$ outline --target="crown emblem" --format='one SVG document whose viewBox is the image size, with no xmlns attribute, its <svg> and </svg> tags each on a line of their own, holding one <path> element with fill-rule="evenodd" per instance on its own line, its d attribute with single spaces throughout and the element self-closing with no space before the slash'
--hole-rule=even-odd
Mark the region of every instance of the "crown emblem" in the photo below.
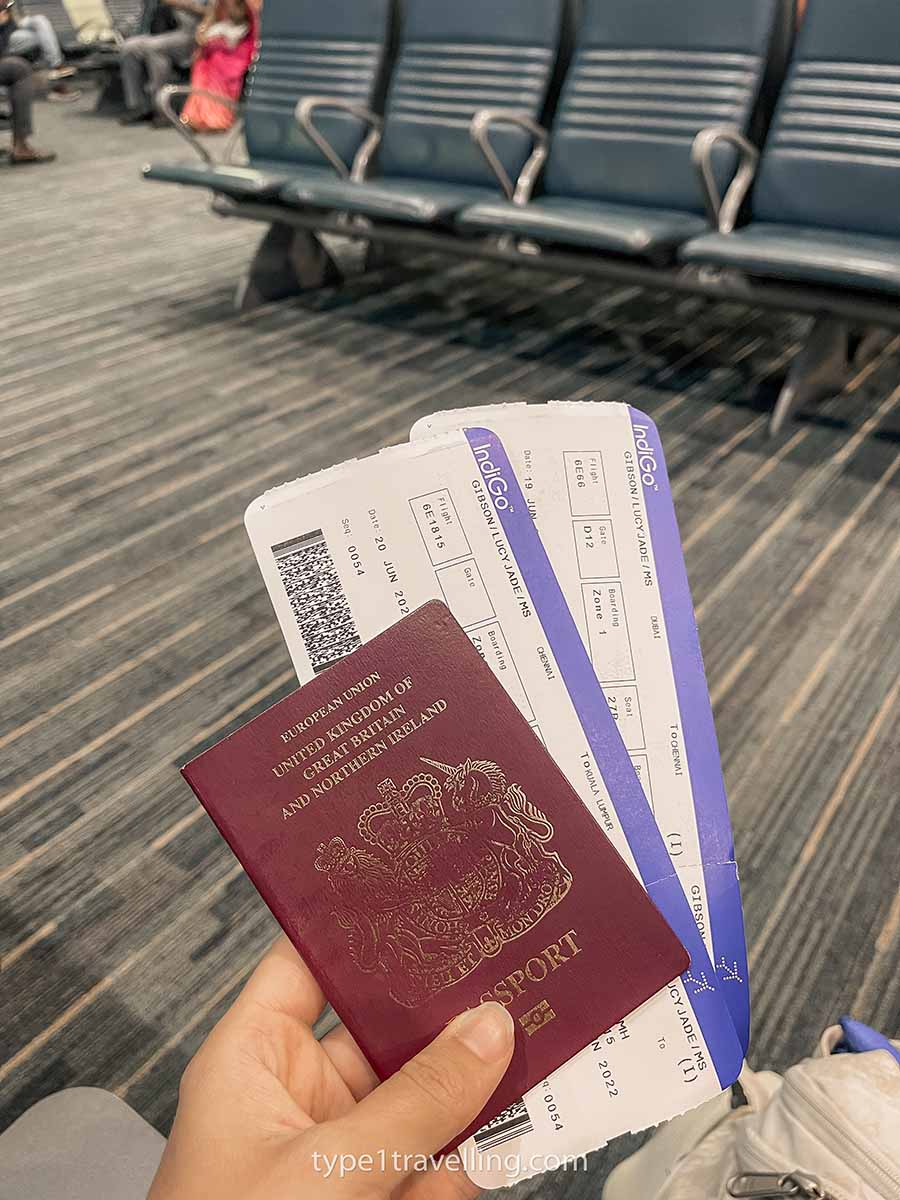
<svg viewBox="0 0 900 1200">
<path fill-rule="evenodd" d="M 320 871 L 329 871 L 338 867 L 347 862 L 351 854 L 350 850 L 343 838 L 335 835 L 327 844 L 323 842 L 317 846 L 317 856 L 314 863 L 315 868 Z"/>
<path fill-rule="evenodd" d="M 442 803 L 442 788 L 431 774 L 419 774 L 409 779 L 401 789 L 390 779 L 382 780 L 377 789 L 382 799 L 364 810 L 358 821 L 358 831 L 365 841 L 393 857 L 411 843 L 436 831 L 446 823 Z"/>
<path fill-rule="evenodd" d="M 411 1008 L 465 977 L 486 958 L 498 954 L 505 944 L 528 931 L 567 894 L 573 879 L 557 854 L 546 847 L 554 833 L 552 824 L 495 762 L 466 760 L 455 766 L 421 759 L 445 778 L 429 773 L 416 773 L 399 786 L 390 778 L 377 785 L 379 799 L 363 810 L 356 825 L 363 845 L 354 847 L 338 835 L 318 845 L 313 867 L 327 876 L 335 906 L 332 914 L 345 933 L 350 954 L 360 971 L 380 973 L 395 1001 Z"/>
</svg>

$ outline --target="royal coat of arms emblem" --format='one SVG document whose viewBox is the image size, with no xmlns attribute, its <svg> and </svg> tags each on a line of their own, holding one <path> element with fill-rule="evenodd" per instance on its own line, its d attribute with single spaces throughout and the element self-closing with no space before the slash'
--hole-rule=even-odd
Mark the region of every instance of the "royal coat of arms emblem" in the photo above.
<svg viewBox="0 0 900 1200">
<path fill-rule="evenodd" d="M 326 874 L 334 899 L 333 915 L 346 934 L 350 954 L 361 971 L 382 974 L 394 1001 L 411 1008 L 465 977 L 487 957 L 495 956 L 505 944 L 531 930 L 568 892 L 573 878 L 556 853 L 547 847 L 555 832 L 550 821 L 494 762 L 468 760 L 454 767 L 424 759 L 420 760 L 443 776 L 441 781 L 431 772 L 414 775 L 400 788 L 390 778 L 379 785 L 380 801 L 362 811 L 357 829 L 366 846 L 350 845 L 339 835 L 319 845 L 314 868 Z"/>
</svg>

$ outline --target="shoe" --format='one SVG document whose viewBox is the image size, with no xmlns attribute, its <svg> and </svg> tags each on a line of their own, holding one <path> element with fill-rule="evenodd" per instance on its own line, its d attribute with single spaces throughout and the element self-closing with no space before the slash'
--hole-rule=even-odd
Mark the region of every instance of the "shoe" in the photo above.
<svg viewBox="0 0 900 1200">
<path fill-rule="evenodd" d="M 47 77 L 48 81 L 53 82 L 73 77 L 76 73 L 75 68 L 67 66 L 63 66 L 47 71 Z"/>
<path fill-rule="evenodd" d="M 167 128 L 171 128 L 171 123 L 167 117 L 160 113 L 155 113 L 151 118 L 151 123 L 153 127 L 158 129 Z"/>
<path fill-rule="evenodd" d="M 147 122 L 153 119 L 153 115 L 150 111 L 134 110 L 124 114 L 119 120 L 119 124 L 123 126 L 135 125 L 141 123 Z"/>
<path fill-rule="evenodd" d="M 81 90 L 72 88 L 66 85 L 62 85 L 48 92 L 47 100 L 52 103 L 72 103 L 81 98 L 82 94 Z"/>
<path fill-rule="evenodd" d="M 9 156 L 9 161 L 11 165 L 36 165 L 49 163 L 55 160 L 57 156 L 52 152 L 47 152 L 34 148 L 30 148 L 24 153 L 19 153 L 11 152 Z"/>
</svg>

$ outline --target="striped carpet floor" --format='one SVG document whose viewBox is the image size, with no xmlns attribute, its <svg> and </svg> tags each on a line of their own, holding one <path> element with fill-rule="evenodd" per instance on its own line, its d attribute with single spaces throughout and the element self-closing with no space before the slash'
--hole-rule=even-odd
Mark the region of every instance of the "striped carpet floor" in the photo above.
<svg viewBox="0 0 900 1200">
<path fill-rule="evenodd" d="M 273 921 L 177 774 L 178 765 L 290 690 L 293 674 L 241 526 L 245 504 L 269 485 L 405 438 L 414 419 L 436 408 L 511 398 L 628 399 L 658 421 L 669 460 L 714 703 L 745 892 L 754 999 L 753 1063 L 781 1068 L 811 1049 L 819 1030 L 844 1010 L 900 1034 L 900 901 L 898 895 L 900 536 L 897 515 L 900 338 L 855 377 L 844 394 L 796 423 L 774 445 L 764 439 L 765 416 L 805 327 L 802 321 L 539 275 L 420 257 L 333 290 L 237 318 L 229 307 L 233 285 L 261 230 L 208 215 L 203 196 L 138 180 L 144 158 L 181 153 L 175 134 L 121 129 L 80 109 L 39 108 L 41 140 L 60 150 L 60 162 L 43 170 L 0 170 L 3 229 L 0 490 L 0 951 L 0 1112 L 4 1126 L 41 1096 L 74 1083 L 112 1088 L 163 1131 L 171 1120 L 181 1070 L 273 936 Z M 541 1195 L 596 1196 L 609 1154 L 595 1156 L 590 1174 L 543 1183 Z"/>
</svg>

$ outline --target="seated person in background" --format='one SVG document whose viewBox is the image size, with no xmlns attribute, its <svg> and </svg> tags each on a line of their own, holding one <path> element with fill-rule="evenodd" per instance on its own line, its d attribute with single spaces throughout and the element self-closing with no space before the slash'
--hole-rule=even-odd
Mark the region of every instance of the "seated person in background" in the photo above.
<svg viewBox="0 0 900 1200">
<path fill-rule="evenodd" d="M 167 123 L 155 110 L 155 97 L 160 88 L 172 81 L 176 67 L 186 67 L 190 62 L 195 47 L 197 28 L 206 11 L 205 0 L 160 0 L 174 13 L 175 29 L 157 34 L 140 35 L 126 39 L 122 47 L 121 62 L 121 76 L 127 112 L 119 121 L 125 125 L 151 120 L 158 124 Z"/>
<path fill-rule="evenodd" d="M 34 89 L 33 72 L 30 64 L 23 58 L 8 54 L 8 44 L 15 26 L 10 13 L 11 5 L 0 0 L 0 87 L 7 89 L 12 111 L 12 144 L 10 152 L 10 162 L 15 165 L 51 162 L 56 155 L 39 151 L 30 144 L 32 129 L 32 112 Z"/>
<path fill-rule="evenodd" d="M 256 37 L 255 13 L 246 0 L 216 0 L 197 31 L 197 44 L 191 76 L 191 86 L 223 96 L 235 102 L 240 98 L 244 79 L 254 52 Z M 181 116 L 182 121 L 196 131 L 211 132 L 228 130 L 234 122 L 235 114 L 231 109 L 206 95 L 194 94 L 189 97 Z"/>
<path fill-rule="evenodd" d="M 15 0 L 13 0 L 9 12 L 12 29 L 7 47 L 10 54 L 26 57 L 31 57 L 36 51 L 49 69 L 47 77 L 52 86 L 48 99 L 59 102 L 71 102 L 78 99 L 81 93 L 73 88 L 67 81 L 75 72 L 73 68 L 65 66 L 59 40 L 49 19 L 41 14 L 28 15 L 21 12 Z"/>
</svg>

